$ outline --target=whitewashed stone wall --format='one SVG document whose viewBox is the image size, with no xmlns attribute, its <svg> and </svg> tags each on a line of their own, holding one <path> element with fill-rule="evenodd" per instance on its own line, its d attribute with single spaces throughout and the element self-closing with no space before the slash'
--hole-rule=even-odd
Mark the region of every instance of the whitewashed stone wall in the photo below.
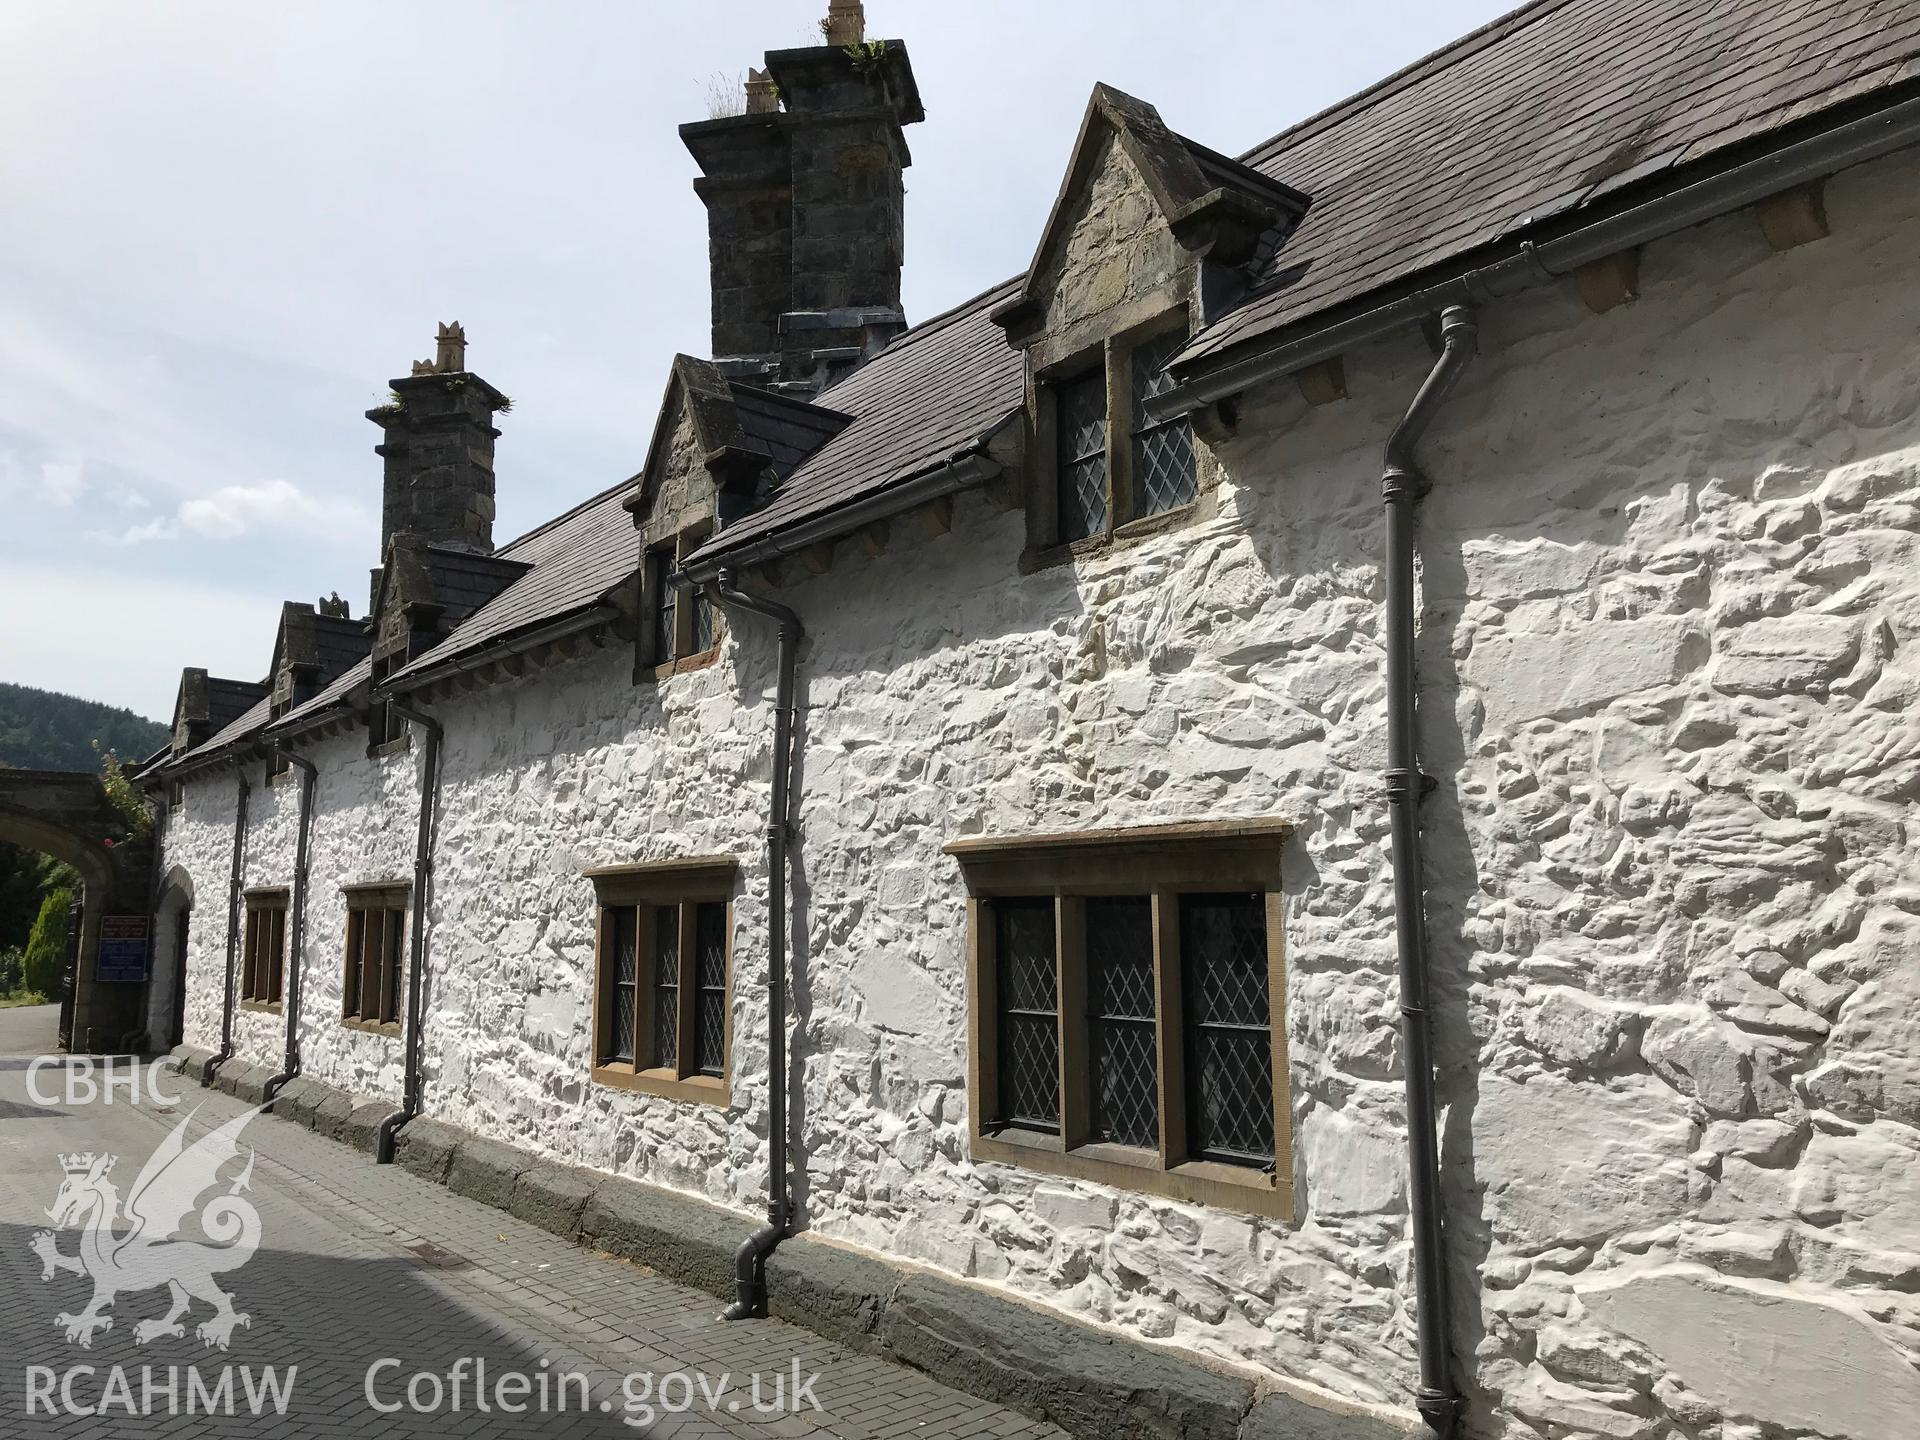
<svg viewBox="0 0 1920 1440">
<path fill-rule="evenodd" d="M 184 805 L 167 816 L 162 834 L 162 869 L 181 868 L 191 878 L 196 896 L 189 931 L 184 1026 L 185 1044 L 216 1051 L 220 1044 L 236 792 L 232 770 L 191 777 L 185 786 Z"/>
<path fill-rule="evenodd" d="M 1895 1440 L 1920 1412 L 1920 962 L 1916 962 L 1920 538 L 1920 167 L 1901 159 L 1830 184 L 1831 239 L 1776 257 L 1742 216 L 1649 248 L 1640 303 L 1597 318 L 1557 291 L 1485 311 L 1482 353 L 1425 448 L 1437 487 L 1422 511 L 1424 763 L 1442 781 L 1426 812 L 1458 1326 L 1476 1348 L 1475 1435 Z M 794 921 L 803 1211 L 815 1231 L 1004 1287 L 1090 1319 L 1357 1398 L 1403 1404 L 1414 1377 L 1381 720 L 1379 447 L 1432 358 L 1415 338 L 1347 356 L 1351 400 L 1315 411 L 1283 384 L 1252 398 L 1238 438 L 1219 449 L 1222 507 L 1210 520 L 1066 567 L 1020 576 L 1021 516 L 965 498 L 950 536 L 859 555 L 783 594 L 806 618 Z M 634 688 L 624 655 L 607 653 L 439 706 L 447 727 L 427 1018 L 430 1114 L 545 1153 L 757 1210 L 765 1188 L 764 858 L 772 636 L 750 619 L 712 668 Z M 1298 1218 L 1274 1223 L 967 1160 L 963 887 L 942 846 L 958 836 L 1279 813 L 1303 826 L 1286 874 Z M 608 1091 L 587 1082 L 594 864 L 722 853 L 736 856 L 734 1104 L 728 1111 Z M 394 1061 L 338 1027 L 339 883 L 408 873 L 414 765 L 373 768 L 346 739 L 322 763 L 309 930 L 309 1071 L 350 1088 L 397 1089 Z M 205 917 L 224 890 L 231 781 L 196 783 L 167 852 L 194 872 Z M 189 1040 L 217 1039 L 221 926 L 196 924 Z M 290 842 L 291 788 L 257 794 L 250 884 Z M 236 1028 L 265 1062 L 279 1042 Z"/>
<path fill-rule="evenodd" d="M 305 989 L 299 1020 L 304 1074 L 351 1092 L 397 1098 L 401 1088 L 401 1045 L 395 1038 L 347 1028 L 340 1022 L 344 969 L 345 885 L 412 880 L 418 797 L 418 751 L 367 759 L 364 732 L 330 738 L 302 751 L 317 764 L 309 861 L 310 878 L 303 949 Z M 165 864 L 182 866 L 193 879 L 196 897 L 190 934 L 186 1043 L 217 1050 L 226 960 L 227 907 L 231 876 L 235 783 L 231 769 L 188 783 L 185 811 L 172 817 L 165 838 Z M 247 765 L 251 790 L 242 862 L 242 888 L 292 887 L 298 838 L 299 775 L 266 784 L 264 762 Z M 233 1029 L 235 1057 L 278 1072 L 285 1057 L 285 1015 L 236 1007 Z M 237 978 L 244 927 L 244 907 L 234 949 Z"/>
</svg>

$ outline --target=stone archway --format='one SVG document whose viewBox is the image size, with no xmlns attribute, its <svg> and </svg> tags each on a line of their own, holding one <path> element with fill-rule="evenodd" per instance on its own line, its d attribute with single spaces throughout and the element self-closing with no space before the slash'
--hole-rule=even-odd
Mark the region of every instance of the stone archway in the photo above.
<svg viewBox="0 0 1920 1440">
<path fill-rule="evenodd" d="M 145 977 L 114 979 L 100 973 L 100 945 L 105 917 L 151 917 L 152 841 L 133 838 L 128 823 L 108 797 L 99 776 L 86 773 L 0 770 L 0 839 L 54 856 L 77 871 L 85 891 L 79 947 L 63 1000 L 62 1044 L 71 1051 L 116 1051 L 145 1030 Z"/>
</svg>

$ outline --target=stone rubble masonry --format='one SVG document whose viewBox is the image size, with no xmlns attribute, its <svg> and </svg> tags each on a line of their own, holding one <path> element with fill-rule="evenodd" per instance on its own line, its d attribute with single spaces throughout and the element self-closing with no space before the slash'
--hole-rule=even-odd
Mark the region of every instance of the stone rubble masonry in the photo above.
<svg viewBox="0 0 1920 1440">
<path fill-rule="evenodd" d="M 776 1251 L 769 1268 L 773 1314 L 854 1349 L 903 1362 L 947 1384 L 1093 1439 L 1214 1440 L 1393 1440 L 1404 1428 L 1373 1414 L 1322 1409 L 1280 1391 L 1256 1399 L 1252 1379 L 1211 1369 L 1150 1346 L 1083 1326 L 981 1287 L 959 1284 L 804 1237 L 793 1237 Z M 656 1187 L 543 1161 L 536 1155 L 420 1117 L 398 1132 L 395 1159 L 405 1170 L 582 1245 L 622 1258 L 727 1301 L 733 1298 L 733 1252 L 754 1222 L 746 1217 Z M 364 1102 L 299 1077 L 282 1090 L 273 1114 L 324 1134 L 316 1117 L 328 1110 L 391 1112 L 385 1102 Z M 229 1064 L 216 1073 L 215 1088 L 257 1105 L 264 1072 Z M 173 1052 L 175 1065 L 189 1079 L 203 1078 L 209 1053 L 184 1045 Z M 371 1155 L 372 1139 L 357 1132 L 333 1136 Z"/>
<path fill-rule="evenodd" d="M 374 448 L 384 461 L 381 558 L 394 537 L 405 532 L 429 543 L 491 555 L 495 503 L 494 443 L 499 433 L 492 421 L 496 404 L 504 404 L 492 387 L 473 375 L 463 372 L 419 374 L 392 380 L 394 401 L 367 414 L 383 431 L 383 441 Z"/>
<path fill-rule="evenodd" d="M 794 384 L 818 383 L 817 351 L 862 347 L 901 328 L 891 322 L 872 335 L 863 323 L 820 324 L 830 312 L 871 310 L 893 315 L 900 309 L 904 252 L 904 170 L 911 160 L 902 127 L 921 118 L 909 61 L 899 42 L 875 41 L 865 54 L 819 45 L 775 52 L 766 61 L 785 110 L 727 116 L 683 126 L 679 134 L 703 171 L 694 188 L 708 210 L 713 356 L 779 360 L 778 379 Z"/>
<path fill-rule="evenodd" d="M 1835 176 L 1825 189 L 1831 237 L 1778 254 L 1743 214 L 1646 247 L 1639 300 L 1594 317 L 1571 290 L 1546 289 L 1484 308 L 1481 352 L 1423 446 L 1421 704 L 1436 1032 L 1459 1358 L 1475 1440 L 1576 1436 L 1906 1440 L 1920 1401 L 1920 597 L 1919 162 L 1899 156 Z M 949 536 L 906 534 L 781 589 L 806 621 L 794 873 L 794 1169 L 807 1235 L 1014 1295 L 1111 1336 L 1155 1341 L 1359 1402 L 1404 1406 L 1416 1382 L 1386 823 L 1378 563 L 1380 445 L 1432 362 L 1412 333 L 1347 355 L 1348 399 L 1310 408 L 1289 382 L 1248 394 L 1235 438 L 1202 449 L 1218 480 L 1218 513 L 1068 564 L 1021 574 L 1024 516 L 980 495 L 958 500 Z M 626 657 L 601 653 L 435 704 L 446 731 L 426 976 L 424 1116 L 560 1165 L 676 1191 L 751 1223 L 767 1194 L 765 866 L 773 637 L 739 625 L 712 667 L 633 687 Z M 968 1155 L 964 886 L 943 845 L 960 836 L 1270 814 L 1298 824 L 1284 869 L 1296 1218 L 1277 1222 L 985 1162 Z M 590 1083 L 595 865 L 709 855 L 735 856 L 731 1094 L 727 1106 L 679 1104 Z M 399 1097 L 400 1042 L 340 1024 L 345 884 L 410 878 L 419 750 L 370 761 L 354 734 L 319 743 L 302 1044 L 311 1080 L 390 1105 Z M 234 779 L 194 778 L 164 848 L 194 881 L 186 1040 L 218 1044 Z M 289 882 L 298 788 L 256 786 L 243 865 L 246 884 Z M 1778 1355 L 1826 1333 L 1845 1385 L 1803 1364 L 1734 1365 L 1707 1337 L 1737 1331 Z M 236 1014 L 238 1062 L 278 1069 L 283 1018 Z M 828 1323 L 887 1342 L 887 1319 L 841 1295 Z M 1698 1320 L 1683 1334 L 1649 1317 L 1681 1293 Z M 357 1112 L 315 1107 L 338 1132 Z"/>
</svg>

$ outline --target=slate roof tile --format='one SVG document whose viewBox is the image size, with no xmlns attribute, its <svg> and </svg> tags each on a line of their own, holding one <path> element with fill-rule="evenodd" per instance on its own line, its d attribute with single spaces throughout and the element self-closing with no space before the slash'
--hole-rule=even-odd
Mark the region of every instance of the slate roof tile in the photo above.
<svg viewBox="0 0 1920 1440">
<path fill-rule="evenodd" d="M 1221 353 L 1535 225 L 1897 81 L 1920 50 L 1920 7 L 1877 0 L 1540 0 L 1276 137 L 1243 157 L 1248 165 L 1311 194 L 1314 203 L 1246 302 L 1195 338 L 1176 365 Z"/>
<path fill-rule="evenodd" d="M 765 507 L 729 526 L 689 559 L 715 555 L 921 474 L 968 448 L 1020 407 L 1024 391 L 1024 361 L 989 315 L 992 307 L 1016 289 L 1015 279 L 901 335 L 880 354 L 818 398 L 821 404 L 856 417 L 776 490 Z"/>
<path fill-rule="evenodd" d="M 1505 239 L 1843 103 L 1920 77 L 1920 5 L 1893 0 L 1538 0 L 1232 160 L 1185 141 L 1208 175 L 1255 187 L 1261 176 L 1312 197 L 1306 216 L 1269 258 L 1243 303 L 1193 339 L 1176 364 L 1214 357 Z M 734 523 L 695 553 L 704 559 L 894 487 L 965 451 L 1016 413 L 1023 401 L 1025 365 L 989 312 L 1019 288 L 1019 276 L 907 332 L 817 401 L 854 419 L 837 431 L 801 406 L 736 385 L 743 428 L 772 456 L 781 479 L 764 508 Z M 593 605 L 634 570 L 638 552 L 621 482 L 497 552 L 528 567 L 402 676 Z M 292 722 L 336 703 L 370 672 L 363 660 L 286 718 Z M 265 723 L 263 700 L 194 753 L 202 753 Z"/>
</svg>

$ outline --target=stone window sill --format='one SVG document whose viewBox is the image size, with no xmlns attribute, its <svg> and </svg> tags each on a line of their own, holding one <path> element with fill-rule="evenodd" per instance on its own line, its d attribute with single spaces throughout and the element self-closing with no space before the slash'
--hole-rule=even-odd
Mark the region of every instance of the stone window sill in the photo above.
<svg viewBox="0 0 1920 1440">
<path fill-rule="evenodd" d="M 251 1012 L 279 1014 L 283 1013 L 282 1001 L 242 1000 L 240 1009 Z"/>
<path fill-rule="evenodd" d="M 654 666 L 649 670 L 643 670 L 640 678 L 643 683 L 650 681 L 655 682 L 665 680 L 677 675 L 703 669 L 715 663 L 719 657 L 720 647 L 717 642 L 706 650 Z"/>
<path fill-rule="evenodd" d="M 1202 501 L 1198 498 L 1186 504 L 1158 514 L 1130 520 L 1107 532 L 1067 543 L 1028 549 L 1021 557 L 1021 570 L 1027 573 L 1069 564 L 1079 559 L 1126 548 L 1152 537 L 1181 527 L 1202 517 Z"/>
<path fill-rule="evenodd" d="M 1117 1144 L 1089 1143 L 1065 1150 L 1058 1135 L 1010 1128 L 991 1135 L 976 1131 L 971 1140 L 972 1157 L 1192 1203 L 1205 1204 L 1283 1220 L 1293 1219 L 1292 1184 L 1262 1170 L 1201 1160 L 1187 1160 L 1163 1169 L 1156 1152 Z"/>
<path fill-rule="evenodd" d="M 367 757 L 373 759 L 380 759 L 406 752 L 411 749 L 411 732 L 367 748 Z"/>
<path fill-rule="evenodd" d="M 727 1078 L 702 1075 L 680 1076 L 668 1069 L 640 1069 L 623 1062 L 606 1062 L 592 1067 L 591 1075 L 594 1082 L 618 1089 L 653 1095 L 672 1100 L 725 1107 L 730 1104 L 730 1086 Z"/>
<path fill-rule="evenodd" d="M 360 1032 L 398 1039 L 402 1033 L 402 1028 L 399 1022 L 384 1022 L 348 1016 L 342 1019 L 342 1027 Z"/>
</svg>

